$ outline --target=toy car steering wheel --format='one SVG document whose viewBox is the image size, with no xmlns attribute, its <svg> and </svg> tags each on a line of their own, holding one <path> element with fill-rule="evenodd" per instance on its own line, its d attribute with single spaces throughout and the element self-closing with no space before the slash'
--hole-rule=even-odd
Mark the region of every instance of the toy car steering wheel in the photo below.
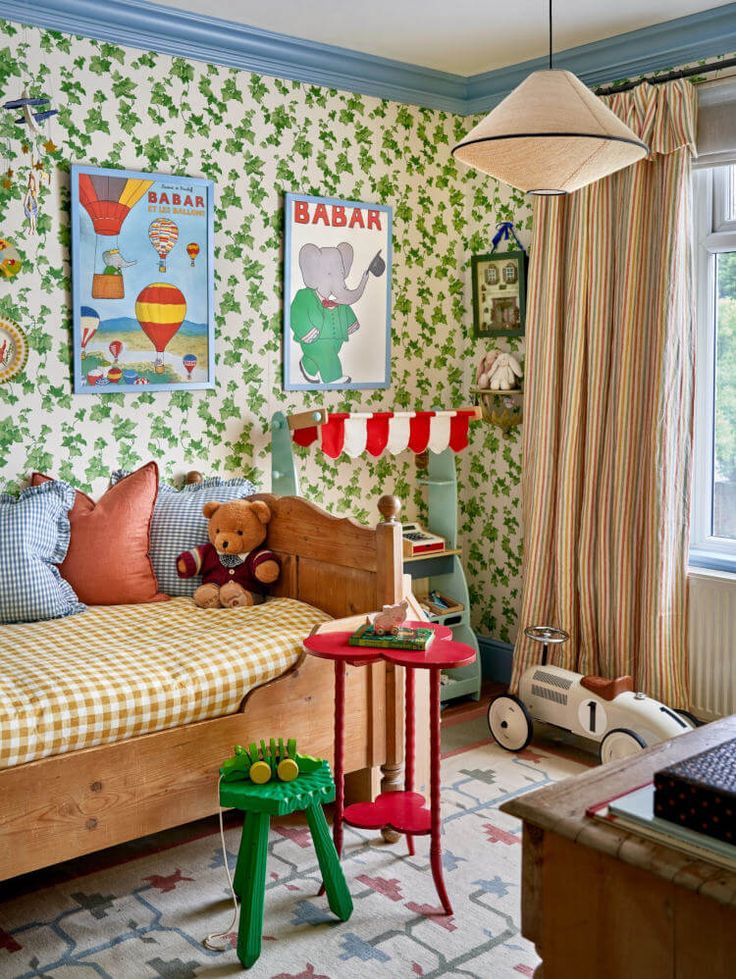
<svg viewBox="0 0 736 979">
<path fill-rule="evenodd" d="M 524 633 L 526 637 L 536 642 L 540 642 L 546 644 L 561 644 L 565 642 L 570 638 L 569 633 L 561 629 L 549 626 L 538 625 L 525 628 Z"/>
<path fill-rule="evenodd" d="M 524 628 L 524 635 L 531 640 L 543 644 L 542 659 L 542 665 L 546 666 L 548 661 L 549 646 L 565 643 L 570 637 L 566 631 L 554 627 L 541 625 Z"/>
</svg>

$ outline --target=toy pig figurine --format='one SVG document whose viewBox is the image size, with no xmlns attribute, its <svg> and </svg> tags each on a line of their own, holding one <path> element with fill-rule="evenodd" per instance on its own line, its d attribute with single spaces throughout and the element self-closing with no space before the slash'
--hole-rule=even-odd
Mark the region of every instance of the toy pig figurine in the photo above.
<svg viewBox="0 0 736 979">
<path fill-rule="evenodd" d="M 377 635 L 384 635 L 386 634 L 397 635 L 401 626 L 407 617 L 408 607 L 408 602 L 405 600 L 396 605 L 384 605 L 382 611 L 368 620 L 372 625 Z"/>
</svg>

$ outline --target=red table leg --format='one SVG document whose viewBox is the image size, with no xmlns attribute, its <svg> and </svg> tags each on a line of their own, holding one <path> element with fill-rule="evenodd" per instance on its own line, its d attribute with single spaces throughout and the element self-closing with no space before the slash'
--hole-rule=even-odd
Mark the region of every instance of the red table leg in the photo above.
<svg viewBox="0 0 736 979">
<path fill-rule="evenodd" d="M 406 674 L 405 685 L 405 791 L 410 792 L 414 790 L 415 744 L 415 732 L 414 728 L 415 712 L 414 694 L 415 690 L 414 679 L 414 670 L 408 667 L 404 669 Z M 415 852 L 413 836 L 410 834 L 406 834 L 409 855 L 413 856 Z"/>
<path fill-rule="evenodd" d="M 333 837 L 338 856 L 342 854 L 343 830 L 344 791 L 344 720 L 345 698 L 345 665 L 344 661 L 335 660 L 335 707 L 334 730 L 335 759 L 335 783 L 336 787 L 334 821 L 333 826 Z"/>
<path fill-rule="evenodd" d="M 431 813 L 431 837 L 430 856 L 433 877 L 439 898 L 446 914 L 453 914 L 443 879 L 441 841 L 441 800 L 440 796 L 441 762 L 440 723 L 440 680 L 441 672 L 438 668 L 430 671 L 430 732 L 431 778 L 430 805 Z"/>
</svg>

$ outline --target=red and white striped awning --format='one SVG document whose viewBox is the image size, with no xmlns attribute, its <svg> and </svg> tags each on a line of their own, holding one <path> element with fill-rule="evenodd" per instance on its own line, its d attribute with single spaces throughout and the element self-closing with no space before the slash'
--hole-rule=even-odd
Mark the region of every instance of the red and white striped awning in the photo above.
<svg viewBox="0 0 736 979">
<path fill-rule="evenodd" d="M 324 425 L 295 429 L 292 433 L 295 443 L 304 446 L 312 445 L 321 435 L 321 447 L 324 453 L 335 460 L 343 451 L 352 459 L 366 452 L 377 458 L 387 449 L 393 456 L 408 449 L 418 454 L 427 450 L 439 453 L 449 448 L 458 453 L 467 447 L 469 422 L 477 417 L 477 408 L 441 411 L 329 413 Z"/>
</svg>

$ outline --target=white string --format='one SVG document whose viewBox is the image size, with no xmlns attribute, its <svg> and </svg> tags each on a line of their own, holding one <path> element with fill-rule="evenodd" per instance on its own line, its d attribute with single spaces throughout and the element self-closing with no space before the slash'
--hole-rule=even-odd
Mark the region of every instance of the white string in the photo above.
<svg viewBox="0 0 736 979">
<path fill-rule="evenodd" d="M 239 911 L 237 896 L 234 889 L 232 878 L 229 868 L 224 832 L 223 815 L 224 810 L 220 806 L 219 811 L 219 823 L 223 860 L 233 902 L 234 909 L 230 924 L 223 932 L 208 934 L 202 943 L 206 948 L 215 951 L 224 951 L 230 947 L 229 942 L 225 944 L 216 942 L 225 938 L 236 928 Z M 220 791 L 220 783 L 223 776 L 219 777 L 217 785 L 217 798 L 219 807 Z"/>
</svg>

